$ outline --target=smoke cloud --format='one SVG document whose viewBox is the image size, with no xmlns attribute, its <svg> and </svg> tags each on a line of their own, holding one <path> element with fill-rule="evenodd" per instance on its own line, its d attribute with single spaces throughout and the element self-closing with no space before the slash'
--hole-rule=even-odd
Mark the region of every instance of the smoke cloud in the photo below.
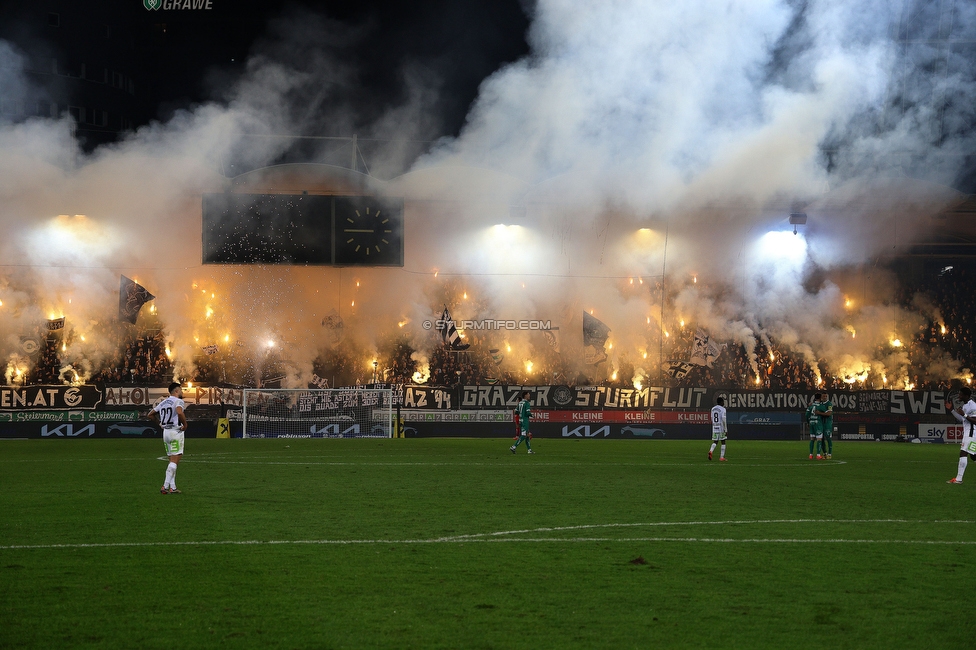
<svg viewBox="0 0 976 650">
<path fill-rule="evenodd" d="M 316 357 L 344 357 L 357 380 L 369 380 L 373 361 L 395 339 L 407 340 L 424 367 L 439 338 L 420 326 L 448 305 L 456 319 L 542 319 L 559 328 L 559 353 L 537 332 L 468 333 L 480 348 L 502 349 L 500 368 L 528 383 L 620 377 L 648 382 L 660 377 L 662 363 L 689 355 L 676 341 L 701 326 L 715 339 L 743 349 L 758 376 L 757 346 L 775 346 L 804 359 L 819 374 L 907 383 L 914 374 L 942 378 L 967 374 L 957 361 L 940 356 L 913 370 L 892 340 L 909 337 L 928 320 L 942 321 L 929 303 L 904 310 L 881 261 L 922 237 L 936 215 L 963 198 L 954 188 L 972 143 L 976 55 L 947 41 L 972 39 L 976 3 L 897 7 L 875 0 L 787 2 L 772 0 L 670 3 L 541 0 L 532 7 L 531 54 L 486 78 L 459 137 L 439 140 L 403 174 L 417 150 L 407 143 L 439 134 L 439 78 L 414 60 L 402 63 L 395 100 L 364 109 L 361 76 L 343 48 L 368 34 L 306 13 L 285 15 L 270 25 L 240 80 L 213 79 L 219 98 L 140 129 L 121 142 L 85 154 L 78 146 L 69 117 L 0 122 L 0 347 L 10 381 L 29 364 L 22 341 L 49 317 L 65 315 L 69 328 L 64 360 L 83 376 L 98 368 L 130 331 L 114 323 L 119 273 L 134 278 L 156 295 L 155 312 L 141 315 L 141 327 L 161 329 L 181 377 L 192 377 L 204 345 L 219 345 L 225 380 L 243 383 L 276 374 L 293 386 L 309 381 Z M 394 140 L 364 160 L 379 190 L 407 201 L 405 269 L 338 269 L 307 267 L 201 266 L 201 194 L 234 187 L 229 178 L 274 162 L 334 160 L 337 143 L 281 136 L 322 132 Z M 608 363 L 587 367 L 579 334 L 584 309 L 611 327 Z M 26 96 L 25 57 L 0 41 L 0 80 L 5 98 Z M 786 220 L 796 210 L 810 217 L 795 237 Z M 342 321 L 341 331 L 321 325 L 333 309 Z"/>
</svg>

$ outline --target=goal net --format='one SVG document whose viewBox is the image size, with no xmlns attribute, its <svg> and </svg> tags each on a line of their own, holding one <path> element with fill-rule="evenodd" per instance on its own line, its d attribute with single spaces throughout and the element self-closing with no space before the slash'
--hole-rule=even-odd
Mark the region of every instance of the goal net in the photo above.
<svg viewBox="0 0 976 650">
<path fill-rule="evenodd" d="M 392 389 L 245 389 L 243 404 L 243 438 L 338 438 L 361 437 L 391 437 L 393 429 Z"/>
</svg>

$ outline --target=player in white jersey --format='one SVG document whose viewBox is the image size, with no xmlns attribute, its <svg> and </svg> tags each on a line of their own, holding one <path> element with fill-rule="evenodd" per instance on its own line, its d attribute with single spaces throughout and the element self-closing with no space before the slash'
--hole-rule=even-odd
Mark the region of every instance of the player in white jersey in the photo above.
<svg viewBox="0 0 976 650">
<path fill-rule="evenodd" d="M 149 414 L 150 418 L 159 423 L 163 430 L 163 441 L 169 461 L 161 494 L 181 494 L 176 486 L 175 475 L 184 451 L 184 434 L 186 427 L 186 422 L 182 389 L 178 382 L 174 382 L 169 387 L 169 396 L 153 407 Z"/>
<path fill-rule="evenodd" d="M 720 443 L 720 461 L 726 461 L 725 455 L 727 440 L 727 413 L 724 405 L 725 401 L 723 397 L 717 397 L 715 406 L 711 408 L 710 417 L 712 432 L 712 443 L 708 453 L 708 459 L 712 460 L 714 450 Z"/>
<path fill-rule="evenodd" d="M 963 435 L 958 465 L 957 476 L 946 482 L 953 484 L 962 484 L 963 476 L 970 458 L 976 459 L 976 403 L 971 399 L 972 395 L 971 388 L 964 387 L 959 390 L 959 397 L 963 404 L 956 409 L 952 401 L 947 401 L 946 406 L 952 414 L 963 426 Z"/>
</svg>

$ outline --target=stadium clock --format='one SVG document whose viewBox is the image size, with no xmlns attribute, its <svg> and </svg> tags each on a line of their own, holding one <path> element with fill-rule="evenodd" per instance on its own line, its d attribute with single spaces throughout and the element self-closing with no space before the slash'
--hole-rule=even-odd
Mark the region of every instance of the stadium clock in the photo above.
<svg viewBox="0 0 976 650">
<path fill-rule="evenodd" d="M 403 266 L 402 213 L 402 204 L 377 200 L 372 197 L 336 197 L 335 202 L 334 240 L 335 244 L 335 263 L 340 265 Z"/>
</svg>

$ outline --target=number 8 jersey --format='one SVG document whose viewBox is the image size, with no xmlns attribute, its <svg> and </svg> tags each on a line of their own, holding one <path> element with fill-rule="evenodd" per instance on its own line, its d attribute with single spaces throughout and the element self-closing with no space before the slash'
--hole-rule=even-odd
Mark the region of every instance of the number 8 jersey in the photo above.
<svg viewBox="0 0 976 650">
<path fill-rule="evenodd" d="M 710 416 L 713 439 L 717 436 L 724 437 L 727 433 L 727 413 L 725 407 L 721 405 L 716 405 L 711 408 Z"/>
</svg>

